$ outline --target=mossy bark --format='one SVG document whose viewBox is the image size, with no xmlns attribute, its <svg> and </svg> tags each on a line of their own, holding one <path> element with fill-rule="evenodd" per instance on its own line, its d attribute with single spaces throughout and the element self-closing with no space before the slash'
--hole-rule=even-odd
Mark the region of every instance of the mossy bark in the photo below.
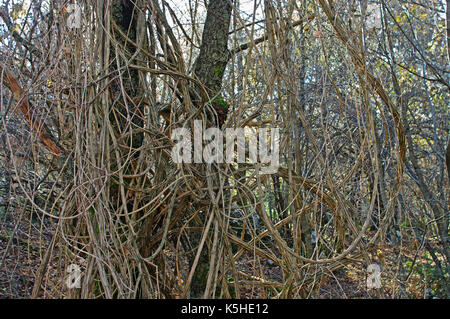
<svg viewBox="0 0 450 319">
<path fill-rule="evenodd" d="M 232 9 L 230 0 L 210 0 L 208 5 L 206 18 L 202 36 L 202 41 L 199 55 L 195 63 L 195 75 L 205 87 L 210 98 L 214 98 L 211 103 L 217 114 L 217 122 L 211 121 L 208 125 L 221 127 L 225 121 L 228 111 L 228 105 L 220 94 L 223 78 L 227 64 L 230 58 L 230 53 L 228 49 L 228 36 Z M 206 287 L 210 263 L 206 247 L 199 258 L 199 263 L 196 270 L 191 287 L 192 296 L 197 297 L 201 297 Z"/>
</svg>

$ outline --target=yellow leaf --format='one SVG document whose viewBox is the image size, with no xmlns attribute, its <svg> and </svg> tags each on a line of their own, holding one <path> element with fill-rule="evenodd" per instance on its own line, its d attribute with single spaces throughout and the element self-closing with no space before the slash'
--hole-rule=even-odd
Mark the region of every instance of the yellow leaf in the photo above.
<svg viewBox="0 0 450 319">
<path fill-rule="evenodd" d="M 377 256 L 382 259 L 384 258 L 384 255 L 381 249 L 378 249 L 377 252 Z"/>
<path fill-rule="evenodd" d="M 16 20 L 18 17 L 18 12 L 14 10 L 14 11 L 11 12 L 11 16 L 13 20 Z"/>
</svg>

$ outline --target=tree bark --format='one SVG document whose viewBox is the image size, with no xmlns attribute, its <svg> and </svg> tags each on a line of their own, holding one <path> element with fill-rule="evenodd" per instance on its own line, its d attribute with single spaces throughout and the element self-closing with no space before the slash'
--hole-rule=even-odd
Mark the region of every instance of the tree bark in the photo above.
<svg viewBox="0 0 450 319">
<path fill-rule="evenodd" d="M 210 0 L 207 11 L 207 15 L 203 31 L 200 52 L 195 64 L 195 74 L 201 83 L 205 85 L 210 96 L 216 95 L 220 90 L 222 86 L 222 80 L 226 66 L 230 57 L 230 53 L 228 49 L 228 40 L 232 9 L 230 0 Z"/>
<path fill-rule="evenodd" d="M 205 86 L 207 94 L 212 101 L 212 105 L 217 114 L 217 123 L 211 122 L 220 128 L 226 120 L 228 109 L 226 102 L 221 97 L 217 97 L 221 91 L 224 73 L 228 62 L 231 56 L 228 47 L 229 27 L 230 27 L 232 7 L 230 0 L 210 0 L 207 10 L 207 14 L 203 31 L 199 55 L 195 63 L 195 75 L 201 83 Z M 198 265 L 193 280 L 193 284 L 191 290 L 194 297 L 200 297 L 204 291 L 203 297 L 207 298 L 214 293 L 210 291 L 207 278 L 217 265 L 210 261 L 205 248 L 201 253 Z M 213 174 L 220 174 L 214 167 Z M 195 103 L 199 105 L 199 100 L 194 98 Z M 198 87 L 195 93 L 199 96 Z M 210 211 L 209 214 L 214 214 L 214 211 Z M 217 177 L 216 181 L 220 180 Z"/>
<path fill-rule="evenodd" d="M 195 75 L 205 87 L 210 99 L 212 99 L 212 104 L 218 116 L 218 121 L 217 125 L 221 127 L 226 119 L 228 111 L 228 105 L 221 97 L 217 97 L 222 87 L 222 82 L 226 67 L 231 55 L 228 46 L 229 29 L 230 25 L 232 8 L 230 0 L 210 0 L 207 10 L 207 15 L 203 31 L 199 55 L 195 63 Z"/>
<path fill-rule="evenodd" d="M 450 65 L 450 0 L 446 0 L 446 18 L 447 38 L 447 46 L 448 62 Z M 446 158 L 447 172 L 449 181 L 450 183 L 450 138 L 449 140 L 446 151 Z"/>
</svg>

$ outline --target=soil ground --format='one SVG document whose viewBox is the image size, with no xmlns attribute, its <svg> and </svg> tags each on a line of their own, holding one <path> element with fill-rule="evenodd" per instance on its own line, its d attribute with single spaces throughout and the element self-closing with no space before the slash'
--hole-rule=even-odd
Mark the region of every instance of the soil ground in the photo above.
<svg viewBox="0 0 450 319">
<path fill-rule="evenodd" d="M 400 282 L 398 272 L 408 272 L 408 266 L 402 266 L 411 264 L 410 270 L 417 266 L 430 265 L 423 252 L 417 249 L 417 243 L 413 240 L 403 240 L 395 246 L 388 243 L 379 247 L 371 258 L 381 265 L 383 288 L 378 290 L 368 290 L 366 282 L 367 272 L 363 264 L 352 264 L 331 273 L 322 281 L 315 294 L 305 297 L 327 299 L 382 298 L 429 298 L 426 292 L 431 291 L 433 287 L 427 287 L 426 272 L 414 271 L 409 271 L 408 281 Z M 34 221 L 30 222 L 29 218 L 22 218 L 18 215 L 4 214 L 0 216 L 0 299 L 16 298 L 21 299 L 31 297 L 36 275 L 52 237 L 52 227 L 48 222 Z M 237 263 L 237 271 L 251 276 L 242 279 L 250 281 L 264 277 L 266 282 L 282 282 L 282 274 L 279 267 L 275 267 L 267 260 L 260 260 L 258 264 L 252 256 L 243 255 Z M 38 298 L 55 298 L 59 292 L 56 287 L 61 286 L 61 280 L 64 280 L 64 271 L 60 264 L 60 258 L 54 255 L 50 262 Z M 261 289 L 260 285 L 247 286 L 240 293 L 240 298 L 271 298 L 277 293 L 276 289 Z"/>
</svg>

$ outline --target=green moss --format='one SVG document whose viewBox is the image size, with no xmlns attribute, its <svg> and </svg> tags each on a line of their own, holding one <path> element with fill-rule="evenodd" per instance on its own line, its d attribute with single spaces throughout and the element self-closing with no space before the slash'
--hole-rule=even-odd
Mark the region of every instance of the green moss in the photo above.
<svg viewBox="0 0 450 319">
<path fill-rule="evenodd" d="M 215 74 L 221 78 L 222 78 L 224 70 L 224 68 L 219 66 L 218 65 L 215 69 Z"/>
<path fill-rule="evenodd" d="M 213 104 L 220 107 L 226 111 L 228 110 L 229 106 L 227 102 L 226 102 L 222 96 L 218 96 L 213 100 Z"/>
</svg>

